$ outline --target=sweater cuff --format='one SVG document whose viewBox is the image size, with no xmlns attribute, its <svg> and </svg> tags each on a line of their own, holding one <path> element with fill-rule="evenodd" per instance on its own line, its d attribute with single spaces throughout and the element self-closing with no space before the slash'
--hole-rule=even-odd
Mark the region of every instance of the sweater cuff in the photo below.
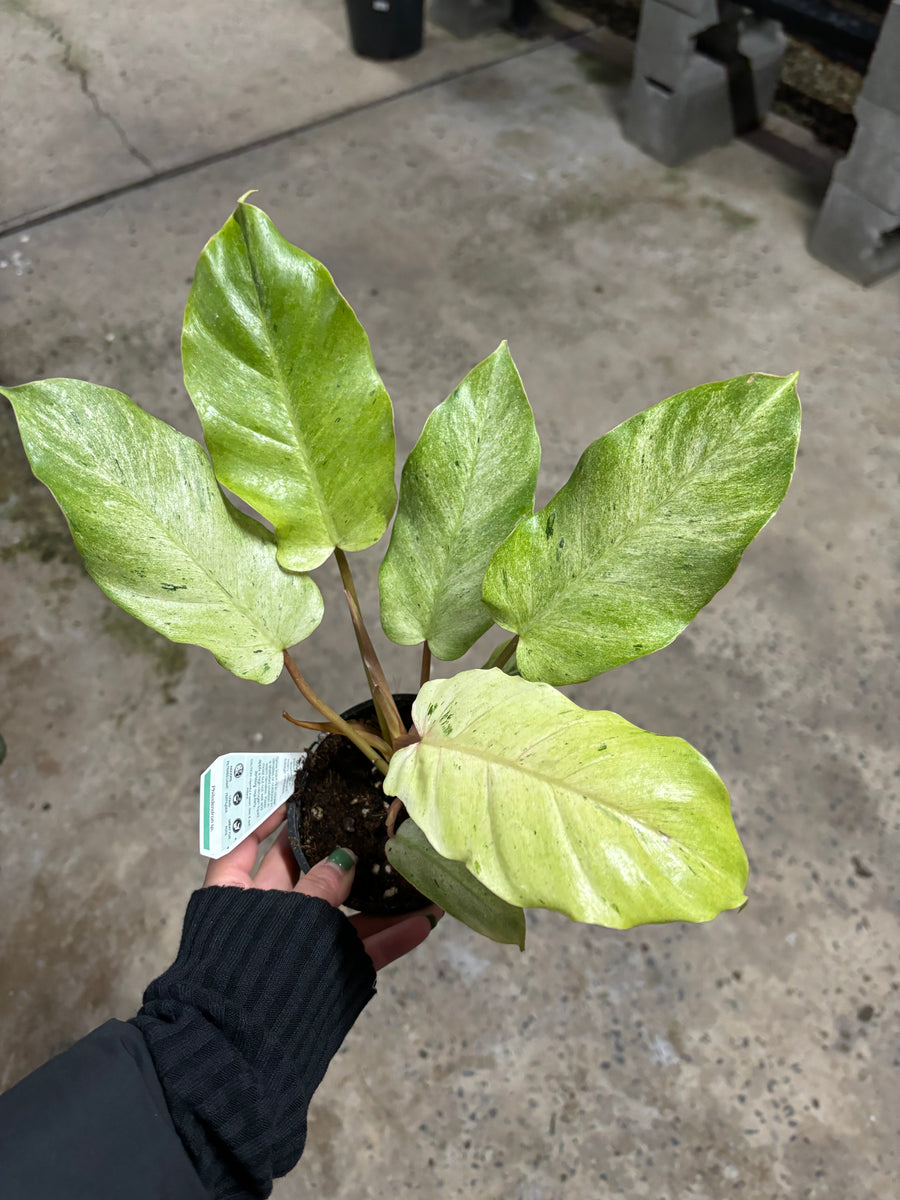
<svg viewBox="0 0 900 1200">
<path fill-rule="evenodd" d="M 375 970 L 354 928 L 340 911 L 321 899 L 277 891 L 213 887 L 194 892 L 189 901 L 178 955 L 173 966 L 149 986 L 135 1022 L 145 1037 L 175 1124 L 205 1185 L 218 1197 L 268 1196 L 273 1178 L 288 1172 L 304 1150 L 308 1102 L 349 1029 L 374 994 Z"/>
</svg>

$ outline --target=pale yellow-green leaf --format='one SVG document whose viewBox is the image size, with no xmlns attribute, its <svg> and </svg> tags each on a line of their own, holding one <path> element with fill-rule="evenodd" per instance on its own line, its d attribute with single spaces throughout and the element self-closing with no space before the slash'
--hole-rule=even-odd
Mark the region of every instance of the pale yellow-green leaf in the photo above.
<svg viewBox="0 0 900 1200">
<path fill-rule="evenodd" d="M 49 488 L 62 509 L 87 569 L 103 591 L 126 611 L 174 641 L 202 645 L 235 675 L 262 683 L 272 682 L 282 671 L 282 650 L 307 637 L 321 621 L 323 606 L 320 592 L 309 576 L 285 572 L 276 563 L 274 538 L 262 525 L 236 510 L 223 496 L 204 450 L 193 440 L 143 411 L 122 393 L 77 380 L 53 379 L 2 390 L 15 410 L 23 443 L 34 473 Z"/>
<path fill-rule="evenodd" d="M 555 909 L 576 920 L 621 928 L 656 921 L 703 921 L 743 905 L 748 863 L 731 817 L 728 792 L 708 761 L 684 740 L 645 732 L 612 712 L 583 710 L 549 685 L 514 678 L 496 669 L 463 672 L 453 678 L 426 683 L 417 697 L 411 715 L 422 740 L 393 754 L 384 793 L 401 797 L 410 815 L 439 854 L 462 863 L 491 891 L 514 906 Z"/>
</svg>

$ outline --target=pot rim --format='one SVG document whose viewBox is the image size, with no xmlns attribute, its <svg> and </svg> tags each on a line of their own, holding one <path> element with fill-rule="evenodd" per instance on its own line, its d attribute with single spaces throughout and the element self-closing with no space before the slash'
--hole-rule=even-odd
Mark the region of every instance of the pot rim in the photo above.
<svg viewBox="0 0 900 1200">
<path fill-rule="evenodd" d="M 302 871 L 306 873 L 312 868 L 302 850 L 300 840 L 300 816 L 302 800 L 308 776 L 308 764 L 317 747 L 328 737 L 337 736 L 326 732 L 321 732 L 306 749 L 303 763 L 297 770 L 295 789 L 287 805 L 287 816 L 288 838 L 295 857 Z M 357 719 L 368 710 L 374 710 L 374 701 L 371 697 L 354 705 L 340 714 L 345 721 Z M 395 693 L 394 698 L 397 705 L 412 704 L 419 693 Z"/>
</svg>

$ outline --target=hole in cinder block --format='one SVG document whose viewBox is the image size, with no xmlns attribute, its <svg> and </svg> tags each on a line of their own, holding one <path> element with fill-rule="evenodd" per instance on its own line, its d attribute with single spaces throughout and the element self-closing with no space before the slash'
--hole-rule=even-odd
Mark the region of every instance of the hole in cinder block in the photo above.
<svg viewBox="0 0 900 1200">
<path fill-rule="evenodd" d="M 879 234 L 877 248 L 879 252 L 892 251 L 900 248 L 900 225 L 892 229 Z"/>
<path fill-rule="evenodd" d="M 648 85 L 664 95 L 670 96 L 674 94 L 674 90 L 670 87 L 658 81 L 645 76 L 645 80 Z"/>
</svg>

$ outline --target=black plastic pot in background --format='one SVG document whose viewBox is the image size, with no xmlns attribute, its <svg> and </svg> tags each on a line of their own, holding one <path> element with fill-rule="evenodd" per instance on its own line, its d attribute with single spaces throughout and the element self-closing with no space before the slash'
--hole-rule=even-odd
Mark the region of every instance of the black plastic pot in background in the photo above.
<svg viewBox="0 0 900 1200">
<path fill-rule="evenodd" d="M 424 0 L 345 0 L 353 50 L 357 55 L 378 60 L 390 60 L 409 56 L 421 50 L 423 39 L 423 18 Z"/>
</svg>

